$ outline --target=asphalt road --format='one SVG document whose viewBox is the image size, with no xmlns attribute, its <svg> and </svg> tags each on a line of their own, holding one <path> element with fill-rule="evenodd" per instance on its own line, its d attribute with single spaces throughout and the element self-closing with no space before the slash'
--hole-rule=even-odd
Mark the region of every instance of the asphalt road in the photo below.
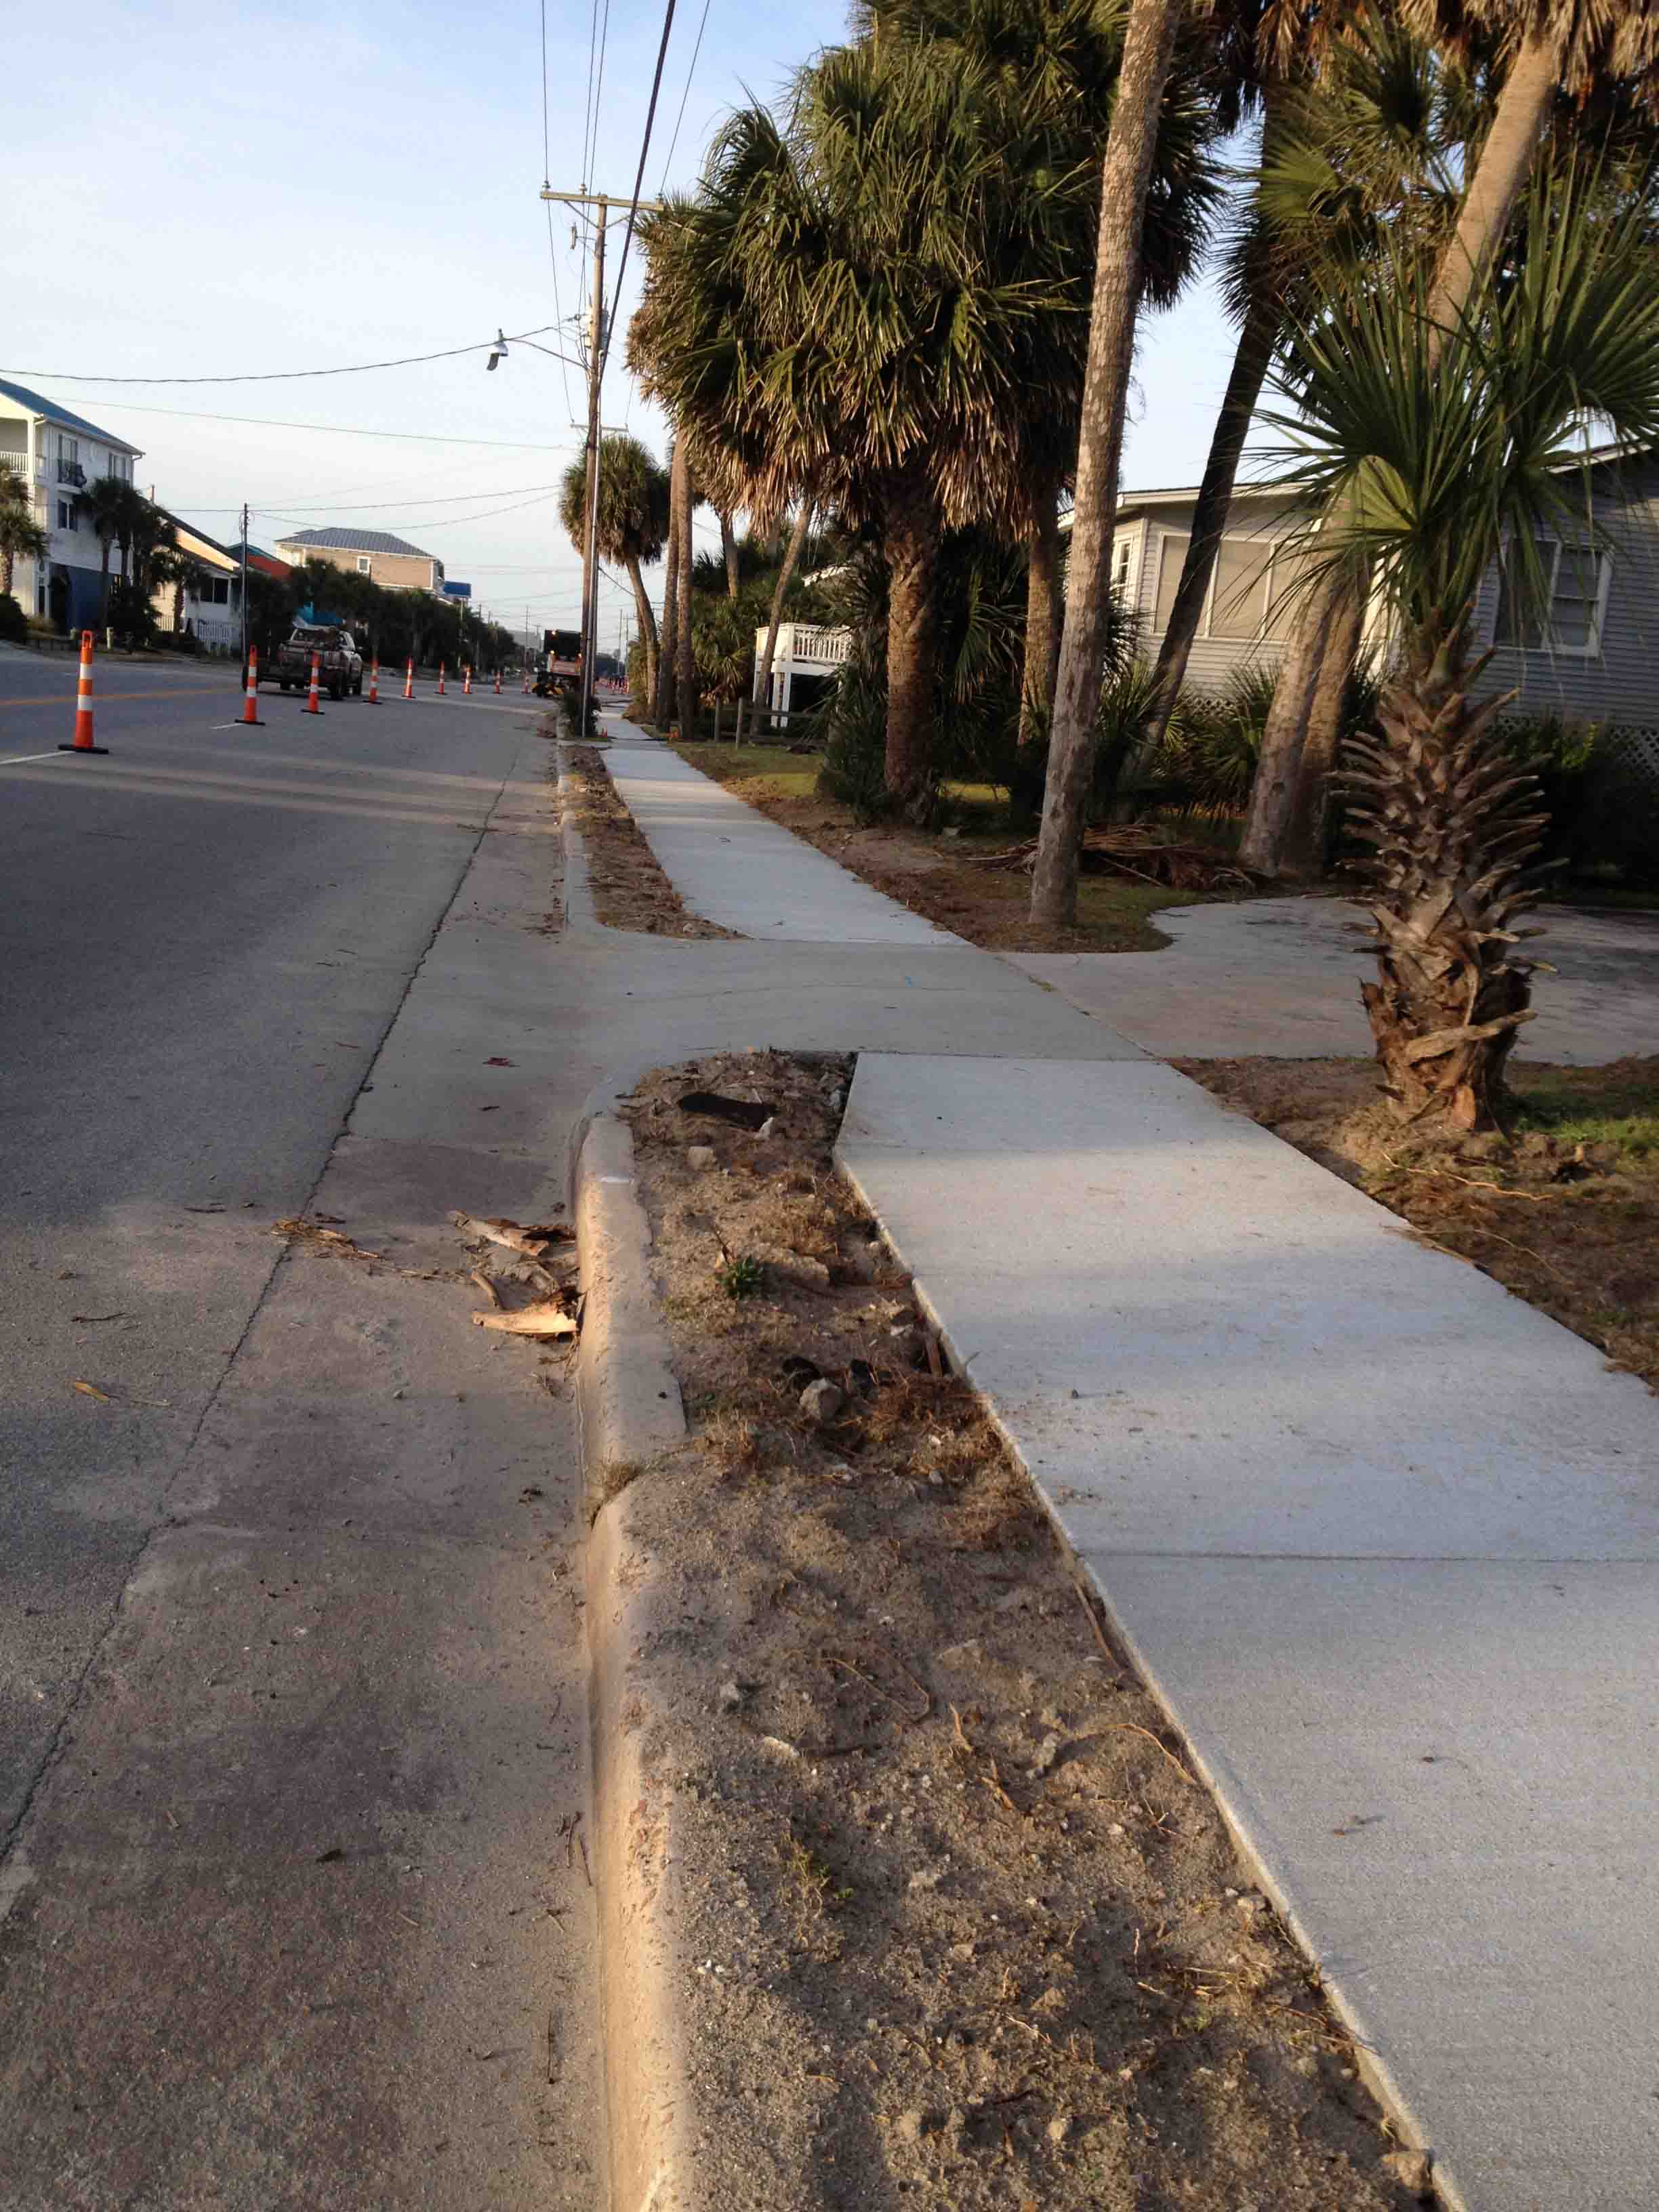
<svg viewBox="0 0 1659 2212">
<path fill-rule="evenodd" d="M 564 1592 L 574 1524 L 569 1425 L 516 1346 L 498 1356 L 471 1327 L 447 1206 L 506 1212 L 550 1200 L 559 1175 L 522 1110 L 489 1121 L 501 1077 L 466 1028 L 479 933 L 495 931 L 520 960 L 549 957 L 538 929 L 557 894 L 536 716 L 508 697 L 337 703 L 318 719 L 267 690 L 262 728 L 240 727 L 235 671 L 100 664 L 95 732 L 108 757 L 71 757 L 75 665 L 0 652 L 0 2197 L 6 2212 L 74 2207 L 581 2203 L 592 2202 L 586 1900 L 568 1826 L 583 1802 L 580 1615 Z M 271 1222 L 326 1207 L 395 1267 L 286 1256 Z M 392 1144 L 353 1133 L 394 1030 L 406 1132 Z M 435 1078 L 447 1086 L 428 1127 L 420 1103 Z"/>
</svg>

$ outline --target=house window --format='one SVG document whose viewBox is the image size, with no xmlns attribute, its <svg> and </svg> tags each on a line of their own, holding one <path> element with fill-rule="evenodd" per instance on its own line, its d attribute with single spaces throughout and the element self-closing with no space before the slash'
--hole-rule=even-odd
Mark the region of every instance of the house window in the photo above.
<svg viewBox="0 0 1659 2212">
<path fill-rule="evenodd" d="M 1267 611 L 1271 555 L 1258 539 L 1224 538 L 1218 550 L 1209 609 L 1208 635 L 1213 638 L 1254 641 L 1261 635 Z"/>
<path fill-rule="evenodd" d="M 1190 541 L 1188 535 L 1165 533 L 1162 536 L 1154 627 L 1160 637 L 1168 628 Z"/>
<path fill-rule="evenodd" d="M 61 461 L 77 462 L 79 458 L 78 440 L 60 433 L 58 436 L 58 457 Z"/>
<path fill-rule="evenodd" d="M 1200 639 L 1243 643 L 1278 641 L 1286 635 L 1299 606 L 1295 586 L 1308 558 L 1307 550 L 1256 536 L 1232 536 L 1220 540 L 1195 635 Z M 1191 539 L 1187 533 L 1162 533 L 1154 627 L 1160 637 L 1168 629 Z"/>
<path fill-rule="evenodd" d="M 1133 550 L 1133 540 L 1127 535 L 1117 542 L 1114 552 L 1113 580 L 1114 589 L 1121 600 L 1127 598 Z"/>
<path fill-rule="evenodd" d="M 57 502 L 58 528 L 63 531 L 71 530 L 74 526 L 73 510 L 70 503 L 61 500 Z"/>
<path fill-rule="evenodd" d="M 356 563 L 358 573 L 364 574 L 371 574 L 372 562 L 369 556 L 358 556 Z"/>
<path fill-rule="evenodd" d="M 229 580 L 223 576 L 215 576 L 205 580 L 197 595 L 203 605 L 226 605 L 229 600 Z"/>
<path fill-rule="evenodd" d="M 1611 556 L 1604 550 L 1540 539 L 1536 550 L 1548 591 L 1547 610 L 1521 605 L 1522 595 L 1505 574 L 1500 574 L 1500 594 L 1494 635 L 1495 644 L 1530 651 L 1587 657 L 1598 655 L 1611 574 Z"/>
</svg>

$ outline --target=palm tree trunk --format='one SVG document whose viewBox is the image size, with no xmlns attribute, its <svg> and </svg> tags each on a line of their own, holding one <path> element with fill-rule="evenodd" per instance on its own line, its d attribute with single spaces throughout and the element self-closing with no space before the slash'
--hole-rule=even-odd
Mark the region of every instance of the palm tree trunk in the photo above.
<svg viewBox="0 0 1659 2212">
<path fill-rule="evenodd" d="M 737 538 L 729 512 L 717 510 L 720 531 L 723 556 L 726 573 L 728 598 L 734 600 L 738 595 L 740 587 L 739 559 Z"/>
<path fill-rule="evenodd" d="M 1494 118 L 1462 207 L 1455 232 L 1443 252 L 1428 307 L 1431 362 L 1437 360 L 1448 334 L 1454 330 L 1470 295 L 1501 246 L 1517 198 L 1528 181 L 1561 77 L 1560 40 L 1542 32 L 1524 40 L 1504 80 Z"/>
<path fill-rule="evenodd" d="M 665 729 L 674 718 L 678 601 L 678 576 L 680 538 L 678 512 L 681 480 L 677 447 L 671 458 L 670 512 L 665 554 L 665 600 L 660 639 L 658 679 L 653 704 L 653 718 L 659 729 Z"/>
<path fill-rule="evenodd" d="M 0 597 L 9 598 L 12 595 L 15 566 L 15 556 L 9 548 L 0 551 Z"/>
<path fill-rule="evenodd" d="M 1052 741 L 1031 902 L 1032 921 L 1051 927 L 1068 927 L 1075 920 L 1079 860 L 1091 780 L 1110 590 L 1110 562 L 1124 419 L 1141 283 L 1141 259 L 1147 194 L 1159 118 L 1181 7 L 1179 0 L 1133 0 L 1117 88 L 1103 164 L 1101 214 L 1079 441 L 1076 506 Z"/>
<path fill-rule="evenodd" d="M 1320 577 L 1309 591 L 1279 665 L 1275 689 L 1263 734 L 1238 852 L 1239 862 L 1246 868 L 1270 878 L 1277 873 L 1295 807 L 1298 773 L 1314 696 L 1322 672 L 1325 646 L 1340 607 L 1344 584 L 1335 571 Z"/>
<path fill-rule="evenodd" d="M 1023 744 L 1048 728 L 1052 716 L 1058 668 L 1063 610 L 1060 586 L 1060 554 L 1057 487 L 1050 478 L 1037 487 L 1028 544 L 1028 593 L 1018 742 Z"/>
<path fill-rule="evenodd" d="M 1369 599 L 1370 573 L 1346 591 L 1338 603 L 1310 707 L 1307 732 L 1293 787 L 1291 809 L 1280 856 L 1280 872 L 1305 881 L 1319 878 L 1325 872 L 1329 783 L 1341 733 L 1342 710 L 1348 682 L 1358 654 Z"/>
<path fill-rule="evenodd" d="M 1510 67 L 1453 237 L 1443 251 L 1428 307 L 1431 361 L 1437 359 L 1477 282 L 1502 243 L 1516 198 L 1527 183 L 1559 79 L 1559 41 L 1534 35 L 1525 40 Z M 1286 649 L 1264 740 L 1239 854 L 1242 864 L 1271 878 L 1279 872 L 1297 806 L 1298 781 L 1316 696 L 1341 696 L 1352 661 L 1324 680 L 1323 655 L 1351 626 L 1340 610 L 1344 586 L 1334 578 L 1310 594 Z"/>
<path fill-rule="evenodd" d="M 653 700 L 656 692 L 659 644 L 653 611 L 643 582 L 640 560 L 631 552 L 624 559 L 635 600 L 636 614 L 647 656 L 646 694 Z"/>
<path fill-rule="evenodd" d="M 677 587 L 676 654 L 677 658 L 676 708 L 683 741 L 695 740 L 697 702 L 692 631 L 693 532 L 694 489 L 690 475 L 690 458 L 683 440 L 677 442 L 675 466 L 679 472 L 679 536 Z"/>
<path fill-rule="evenodd" d="M 916 807 L 930 787 L 938 673 L 938 630 L 934 583 L 940 532 L 935 495 L 924 464 L 915 464 L 890 480 L 885 505 L 884 549 L 890 569 L 887 660 L 888 693 L 884 780 L 887 792 L 908 809 Z"/>
<path fill-rule="evenodd" d="M 1142 750 L 1153 750 L 1162 738 L 1180 693 L 1223 537 L 1242 453 L 1282 323 L 1281 303 L 1264 270 L 1250 298 L 1194 509 L 1188 550 L 1157 662 L 1153 704 L 1146 727 Z"/>
<path fill-rule="evenodd" d="M 770 602 L 768 629 L 755 681 L 755 701 L 761 712 L 769 713 L 771 678 L 784 601 L 805 544 L 813 512 L 813 501 L 808 496 L 803 500 L 787 547 Z"/>
</svg>

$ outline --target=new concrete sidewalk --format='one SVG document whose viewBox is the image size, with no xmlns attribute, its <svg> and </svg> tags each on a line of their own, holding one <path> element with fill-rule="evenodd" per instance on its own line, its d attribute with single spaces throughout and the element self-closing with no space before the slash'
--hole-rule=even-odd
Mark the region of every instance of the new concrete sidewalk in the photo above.
<svg viewBox="0 0 1659 2212">
<path fill-rule="evenodd" d="M 1444 2192 L 1478 2212 L 1613 2211 L 1659 2202 L 1659 2009 L 1652 1839 L 1659 1823 L 1653 1658 L 1659 1639 L 1659 1409 L 1639 1381 L 1607 1372 L 1598 1352 L 1467 1266 L 1413 1244 L 1390 1214 L 1156 1062 L 1091 1066 L 861 1056 L 840 1153 L 1097 1583 L 1122 1635 L 1188 1737 L 1263 1875 L 1437 2166 Z"/>
<path fill-rule="evenodd" d="M 1159 1055 L 1198 1057 L 1266 1056 L 1370 1055 L 1372 1044 L 1358 990 L 1368 967 L 1362 908 L 1352 902 L 1321 897 L 1285 897 L 1164 909 L 1153 924 L 1173 940 L 1164 951 L 1135 954 L 1011 954 L 1012 963 Z M 1537 1018 L 1519 1034 L 1517 1057 L 1588 1066 L 1659 1049 L 1659 915 L 1603 914 L 1547 907 L 1534 918 L 1547 933 L 1534 950 L 1559 971 L 1540 980 Z"/>
<path fill-rule="evenodd" d="M 1394 1216 L 1047 993 L 1022 997 L 1011 964 L 969 950 L 906 957 L 907 984 L 869 990 L 899 970 L 868 952 L 651 945 L 687 983 L 754 988 L 742 1031 L 676 997 L 672 1038 L 861 1047 L 841 1152 L 1204 1766 L 1277 1902 L 1318 1960 L 1407 2124 L 1434 2150 L 1443 2196 L 1476 2212 L 1620 2212 L 1659 2201 L 1659 1907 L 1650 1866 L 1659 1810 L 1653 1654 L 1659 1646 L 1659 1409 L 1640 1383 L 1469 1267 L 1417 1246 Z M 641 826 L 678 882 L 675 818 L 714 819 L 688 769 L 627 746 L 609 755 L 624 795 L 648 793 Z M 832 927 L 842 892 L 817 875 L 810 908 L 782 915 L 802 935 Z M 696 854 L 700 912 L 721 900 L 708 848 Z M 732 861 L 761 848 L 737 823 Z M 648 1025 L 626 1024 L 635 1066 Z M 773 905 L 792 880 L 781 858 Z"/>
<path fill-rule="evenodd" d="M 704 775 L 657 741 L 646 739 L 621 719 L 606 718 L 611 774 L 653 852 L 691 913 L 747 936 L 768 941 L 944 947 L 963 941 L 889 899 Z"/>
</svg>

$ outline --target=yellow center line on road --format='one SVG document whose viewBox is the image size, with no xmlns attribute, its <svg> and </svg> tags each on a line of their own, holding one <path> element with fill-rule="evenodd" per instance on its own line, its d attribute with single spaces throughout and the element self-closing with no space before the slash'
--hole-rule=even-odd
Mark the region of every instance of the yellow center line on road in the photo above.
<svg viewBox="0 0 1659 2212">
<path fill-rule="evenodd" d="M 148 688 L 132 691 L 112 691 L 99 688 L 94 690 L 94 706 L 112 700 L 183 697 L 210 698 L 216 687 L 204 684 L 179 687 Z M 17 698 L 0 695 L 0 714 L 10 708 L 62 705 L 76 695 L 67 686 L 63 692 L 41 696 Z"/>
</svg>

